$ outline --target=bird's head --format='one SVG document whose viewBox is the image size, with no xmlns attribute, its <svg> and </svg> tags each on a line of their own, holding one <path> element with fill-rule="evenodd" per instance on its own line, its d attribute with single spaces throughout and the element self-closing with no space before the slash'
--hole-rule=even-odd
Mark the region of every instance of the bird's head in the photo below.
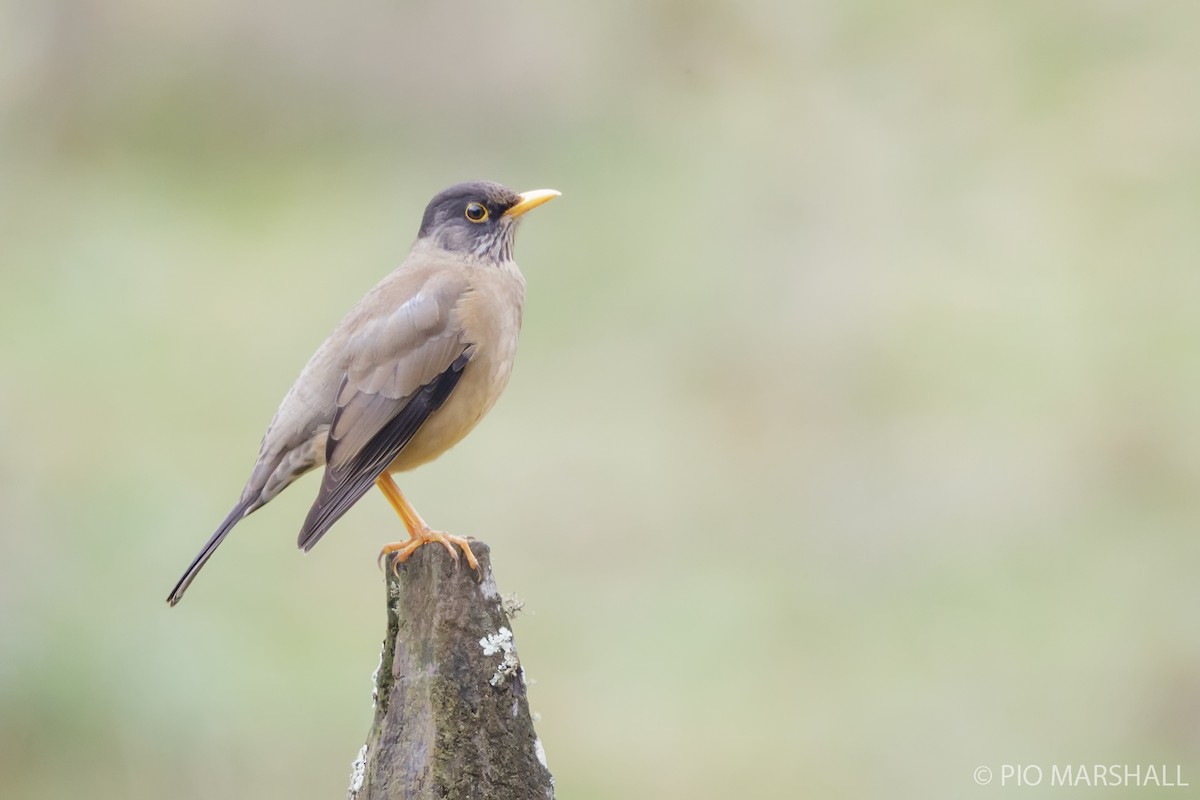
<svg viewBox="0 0 1200 800">
<path fill-rule="evenodd" d="M 478 181 L 455 185 L 439 193 L 427 206 L 417 238 L 451 252 L 471 256 L 485 262 L 501 263 L 512 259 L 513 242 L 518 221 L 524 213 L 558 196 L 559 192 L 547 189 L 517 193 L 497 183 Z"/>
</svg>

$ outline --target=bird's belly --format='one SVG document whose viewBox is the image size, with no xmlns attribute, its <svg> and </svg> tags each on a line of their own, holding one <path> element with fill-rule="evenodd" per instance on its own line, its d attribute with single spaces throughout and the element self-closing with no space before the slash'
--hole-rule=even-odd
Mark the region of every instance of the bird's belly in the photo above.
<svg viewBox="0 0 1200 800">
<path fill-rule="evenodd" d="M 507 384 L 513 362 L 511 354 L 489 353 L 479 353 L 465 368 L 461 378 L 445 404 L 430 416 L 387 469 L 392 473 L 411 469 L 433 460 L 464 438 L 490 410 Z"/>
</svg>

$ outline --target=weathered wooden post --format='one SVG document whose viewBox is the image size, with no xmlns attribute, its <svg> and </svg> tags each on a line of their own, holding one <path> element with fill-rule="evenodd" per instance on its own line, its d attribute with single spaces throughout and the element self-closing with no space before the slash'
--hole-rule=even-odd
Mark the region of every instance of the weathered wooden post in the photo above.
<svg viewBox="0 0 1200 800">
<path fill-rule="evenodd" d="M 510 621 L 492 574 L 489 548 L 483 542 L 471 541 L 480 569 L 478 574 L 461 563 L 456 567 L 442 547 L 429 544 L 417 550 L 395 575 L 387 568 L 387 631 L 374 689 L 375 719 L 353 769 L 348 800 L 545 800 L 554 796 L 552 779 L 528 707 L 524 674 L 518 659 Z"/>
</svg>

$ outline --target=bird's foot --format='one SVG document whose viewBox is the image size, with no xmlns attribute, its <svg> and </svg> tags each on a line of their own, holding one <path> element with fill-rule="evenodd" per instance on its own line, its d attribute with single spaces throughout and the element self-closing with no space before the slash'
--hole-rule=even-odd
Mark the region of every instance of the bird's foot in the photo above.
<svg viewBox="0 0 1200 800">
<path fill-rule="evenodd" d="M 377 561 L 381 568 L 386 558 L 394 554 L 392 561 L 393 575 L 398 574 L 398 565 L 404 563 L 421 546 L 430 543 L 439 543 L 444 546 L 457 566 L 460 556 L 453 545 L 457 545 L 463 552 L 469 567 L 477 572 L 479 569 L 477 560 L 472 551 L 468 539 L 425 527 L 415 533 L 406 541 L 387 544 L 381 549 Z"/>
</svg>

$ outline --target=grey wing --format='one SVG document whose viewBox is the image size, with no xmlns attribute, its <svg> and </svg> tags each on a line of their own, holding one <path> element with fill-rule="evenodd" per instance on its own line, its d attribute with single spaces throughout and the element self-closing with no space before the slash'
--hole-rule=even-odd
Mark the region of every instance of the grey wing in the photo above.
<svg viewBox="0 0 1200 800">
<path fill-rule="evenodd" d="M 326 447 L 326 469 L 318 495 L 298 535 L 298 547 L 310 550 L 325 532 L 367 491 L 429 418 L 450 396 L 475 350 L 472 344 L 463 340 L 454 309 L 465 288 L 459 281 L 432 280 L 392 313 L 363 326 L 350 343 L 354 354 L 339 389 Z"/>
</svg>

